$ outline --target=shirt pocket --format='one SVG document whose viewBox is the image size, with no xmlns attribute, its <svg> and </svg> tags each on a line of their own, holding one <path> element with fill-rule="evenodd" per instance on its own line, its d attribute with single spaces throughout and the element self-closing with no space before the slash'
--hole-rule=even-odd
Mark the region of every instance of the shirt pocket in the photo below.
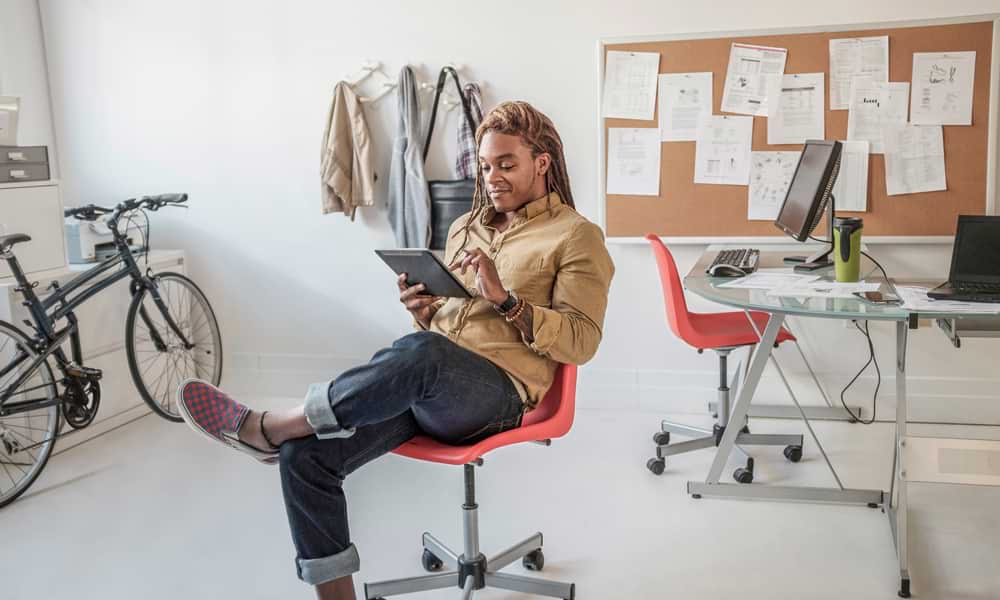
<svg viewBox="0 0 1000 600">
<path fill-rule="evenodd" d="M 536 306 L 550 307 L 552 300 L 552 292 L 555 279 L 554 274 L 549 272 L 542 264 L 537 270 L 523 269 L 507 269 L 501 276 L 502 282 L 507 289 L 513 290 L 516 295 Z"/>
</svg>

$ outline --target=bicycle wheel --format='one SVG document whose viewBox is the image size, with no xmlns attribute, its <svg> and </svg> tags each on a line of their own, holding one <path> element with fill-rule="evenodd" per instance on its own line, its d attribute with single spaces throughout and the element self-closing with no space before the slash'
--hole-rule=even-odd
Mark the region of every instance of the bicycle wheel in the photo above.
<svg viewBox="0 0 1000 600">
<path fill-rule="evenodd" d="M 58 432 L 60 415 L 59 403 L 55 403 L 50 406 L 15 413 L 0 417 L 0 507 L 7 505 L 23 493 L 38 477 L 51 455 Z M 0 322 L 0 374 L 0 392 L 6 393 L 22 375 L 26 373 L 39 354 L 32 347 L 28 336 L 8 323 Z M 31 400 L 56 400 L 57 389 L 49 363 L 44 360 L 12 394 L 4 406 Z"/>
<path fill-rule="evenodd" d="M 176 273 L 164 272 L 154 276 L 154 281 L 165 308 L 184 336 L 193 345 L 189 349 L 169 324 L 163 312 L 148 289 L 143 289 L 133 297 L 126 320 L 126 353 L 132 378 L 143 399 L 157 414 L 171 421 L 182 422 L 175 400 L 175 390 L 185 379 L 196 378 L 218 385 L 221 379 L 222 367 L 222 345 L 219 327 L 209 302 L 199 288 L 189 278 Z"/>
</svg>

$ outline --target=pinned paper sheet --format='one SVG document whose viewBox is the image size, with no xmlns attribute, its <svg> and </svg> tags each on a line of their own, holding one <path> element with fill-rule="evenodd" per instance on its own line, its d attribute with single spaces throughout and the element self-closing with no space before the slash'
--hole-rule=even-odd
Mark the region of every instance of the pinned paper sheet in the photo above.
<svg viewBox="0 0 1000 600">
<path fill-rule="evenodd" d="M 659 123 L 662 141 L 695 141 L 698 124 L 702 117 L 712 113 L 712 72 L 700 72 L 696 73 L 671 73 L 659 75 Z"/>
<path fill-rule="evenodd" d="M 883 136 L 885 147 L 885 160 L 887 195 L 893 195 L 946 190 L 945 162 L 942 126 L 919 126 L 909 124 L 884 127 Z"/>
<path fill-rule="evenodd" d="M 748 193 L 748 220 L 760 220 L 773 221 L 777 216 L 783 203 L 802 152 L 792 151 L 756 151 L 751 153 L 750 183 Z"/>
<path fill-rule="evenodd" d="M 842 141 L 842 152 L 840 162 L 839 174 L 835 182 L 832 193 L 834 197 L 837 211 L 867 212 L 869 149 L 870 144 L 866 141 Z"/>
<path fill-rule="evenodd" d="M 887 125 L 905 124 L 907 120 L 907 106 L 909 82 L 880 82 L 864 77 L 857 77 L 852 82 L 851 91 L 850 110 L 848 120 L 847 139 L 853 141 L 869 141 L 871 154 L 883 154 L 882 128 Z"/>
<path fill-rule="evenodd" d="M 824 139 L 824 73 L 819 73 L 783 75 L 780 86 L 773 84 L 768 102 L 770 113 L 767 123 L 767 144 L 802 144 L 809 139 Z"/>
<path fill-rule="evenodd" d="M 769 88 L 774 77 L 780 78 L 784 72 L 787 55 L 787 50 L 783 48 L 768 47 L 733 43 L 731 47 L 721 111 L 749 115 L 768 116 L 767 100 Z"/>
<path fill-rule="evenodd" d="M 696 143 L 694 183 L 733 185 L 748 185 L 749 176 L 753 121 L 753 117 L 710 115 L 703 118 L 699 127 Z"/>
<path fill-rule="evenodd" d="M 603 110 L 605 118 L 618 118 L 652 120 L 654 116 L 657 86 L 657 77 L 660 53 L 609 51 L 607 55 L 604 85 Z"/>
<path fill-rule="evenodd" d="M 609 139 L 607 183 L 607 194 L 636 195 L 659 195 L 660 173 L 660 152 L 661 144 L 658 128 L 608 128 Z"/>
<path fill-rule="evenodd" d="M 913 53 L 911 120 L 912 124 L 935 125 L 971 125 L 975 60 L 976 56 L 975 51 L 948 53 Z"/>
<path fill-rule="evenodd" d="M 888 82 L 888 72 L 889 41 L 887 36 L 834 39 L 829 41 L 830 87 L 830 110 L 848 109 L 850 100 L 850 88 L 853 78 L 860 76 L 870 77 L 873 81 Z"/>
</svg>

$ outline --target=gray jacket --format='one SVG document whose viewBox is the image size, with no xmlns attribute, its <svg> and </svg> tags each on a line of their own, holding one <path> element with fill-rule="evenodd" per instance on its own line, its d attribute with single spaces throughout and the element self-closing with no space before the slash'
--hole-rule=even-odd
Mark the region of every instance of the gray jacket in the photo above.
<svg viewBox="0 0 1000 600">
<path fill-rule="evenodd" d="M 397 90 L 399 105 L 399 123 L 396 137 L 393 144 L 388 187 L 388 216 L 398 247 L 428 248 L 430 240 L 431 225 L 430 212 L 430 196 L 422 158 L 422 148 L 420 114 L 414 75 L 410 67 L 404 66 L 400 72 Z"/>
</svg>

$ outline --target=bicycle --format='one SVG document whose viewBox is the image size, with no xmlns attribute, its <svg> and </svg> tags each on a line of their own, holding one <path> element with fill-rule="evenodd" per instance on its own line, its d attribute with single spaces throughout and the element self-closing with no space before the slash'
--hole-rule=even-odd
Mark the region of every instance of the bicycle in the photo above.
<svg viewBox="0 0 1000 600">
<path fill-rule="evenodd" d="M 219 327 L 208 300 L 194 282 L 179 273 L 142 271 L 138 259 L 145 255 L 148 263 L 149 218 L 146 212 L 187 202 L 187 194 L 169 194 L 128 200 L 111 209 L 92 205 L 64 210 L 64 216 L 89 221 L 108 215 L 107 224 L 113 236 L 115 253 L 61 286 L 53 281 L 44 300 L 35 293 L 38 282 L 30 283 L 13 252 L 14 246 L 32 239 L 24 234 L 0 235 L 0 258 L 6 260 L 31 318 L 23 321 L 32 331 L 28 333 L 11 323 L 0 321 L 0 508 L 12 502 L 33 483 L 47 463 L 60 432 L 62 419 L 73 429 L 82 429 L 94 421 L 100 404 L 101 370 L 84 366 L 75 308 L 122 279 L 130 278 L 131 301 L 126 319 L 125 347 L 131 377 L 143 400 L 159 415 L 171 421 L 183 421 L 175 404 L 175 388 L 187 378 L 196 377 L 218 385 L 222 370 L 222 348 Z M 142 245 L 133 247 L 127 235 L 129 226 L 140 213 L 145 217 Z M 61 377 L 53 377 L 53 362 Z M 127 232 L 118 231 L 123 221 Z M 68 341 L 70 356 L 63 349 Z"/>
</svg>

